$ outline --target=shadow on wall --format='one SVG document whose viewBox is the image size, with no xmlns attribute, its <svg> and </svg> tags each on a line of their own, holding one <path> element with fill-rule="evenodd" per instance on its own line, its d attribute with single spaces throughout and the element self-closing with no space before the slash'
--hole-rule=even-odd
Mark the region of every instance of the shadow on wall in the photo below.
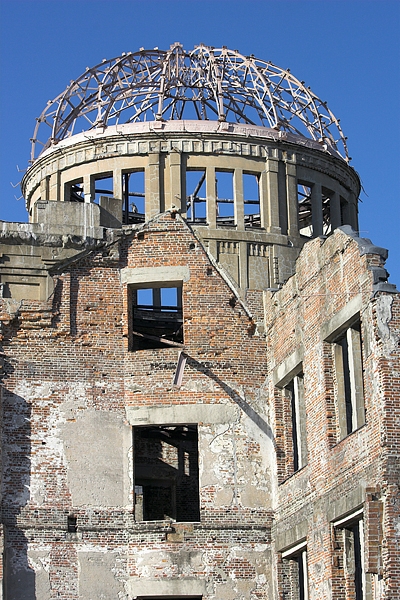
<svg viewBox="0 0 400 600">
<path fill-rule="evenodd" d="M 2 510 L 5 540 L 4 541 L 4 551 L 5 569 L 3 587 L 5 600 L 36 600 L 35 585 L 35 571 L 28 565 L 28 541 L 18 524 L 24 508 L 29 501 L 30 495 L 31 465 L 31 407 L 23 398 L 4 389 L 3 394 L 3 459 Z"/>
</svg>

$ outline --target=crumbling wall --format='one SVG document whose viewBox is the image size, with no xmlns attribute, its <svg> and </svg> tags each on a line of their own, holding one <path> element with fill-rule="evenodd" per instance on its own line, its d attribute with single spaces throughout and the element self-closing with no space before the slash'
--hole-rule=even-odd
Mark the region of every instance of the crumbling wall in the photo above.
<svg viewBox="0 0 400 600">
<path fill-rule="evenodd" d="M 273 437 L 265 409 L 265 362 L 264 339 L 258 332 L 249 311 L 209 259 L 204 249 L 180 217 L 169 212 L 140 227 L 125 231 L 118 241 L 53 267 L 55 292 L 47 302 L 23 300 L 4 324 L 4 346 L 7 357 L 4 398 L 4 520 L 6 528 L 7 594 L 11 598 L 21 595 L 21 589 L 44 598 L 113 598 L 141 595 L 145 578 L 151 595 L 157 593 L 201 595 L 205 598 L 272 598 L 274 578 L 270 553 L 273 485 Z M 198 521 L 179 523 L 170 518 L 143 522 L 135 511 L 134 429 L 154 425 L 177 427 L 196 426 L 198 434 Z M 150 269 L 144 285 L 150 284 L 152 268 L 172 270 L 183 267 L 190 274 L 182 283 L 185 345 L 137 351 L 131 350 L 131 270 Z M 172 384 L 181 352 L 186 361 L 180 386 Z"/>
<path fill-rule="evenodd" d="M 296 274 L 276 293 L 267 292 L 265 300 L 269 386 L 277 449 L 278 485 L 274 542 L 278 554 L 281 590 L 289 583 L 283 577 L 282 564 L 296 557 L 290 550 L 303 542 L 307 550 L 310 599 L 341 598 L 346 585 L 348 594 L 354 594 L 354 574 L 346 575 L 350 567 L 343 558 L 347 551 L 339 549 L 344 533 L 361 522 L 364 529 L 364 593 L 381 598 L 398 598 L 400 586 L 393 558 L 398 551 L 399 537 L 394 533 L 398 519 L 398 437 L 397 428 L 399 391 L 396 378 L 399 367 L 398 357 L 399 323 L 398 317 L 399 297 L 393 285 L 387 288 L 390 293 L 376 288 L 375 270 L 383 268 L 382 250 L 339 230 L 327 239 L 317 239 L 305 245 L 296 263 Z M 345 436 L 340 430 L 340 408 L 338 404 L 338 374 L 333 349 L 336 342 L 356 321 L 360 322 L 364 420 Z M 285 443 L 291 426 L 290 406 L 285 398 L 285 385 L 300 369 L 304 379 L 305 423 L 307 451 L 307 465 L 294 471 L 291 451 Z M 387 521 L 381 523 L 382 513 Z"/>
</svg>

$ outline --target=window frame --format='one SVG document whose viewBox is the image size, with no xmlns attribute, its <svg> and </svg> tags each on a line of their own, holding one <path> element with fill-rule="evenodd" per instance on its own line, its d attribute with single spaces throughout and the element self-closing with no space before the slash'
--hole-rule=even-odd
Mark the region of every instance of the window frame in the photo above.
<svg viewBox="0 0 400 600">
<path fill-rule="evenodd" d="M 357 314 L 352 322 L 337 335 L 332 335 L 329 341 L 332 347 L 335 378 L 335 397 L 338 416 L 338 426 L 340 439 L 343 439 L 364 425 L 366 421 L 365 416 L 363 373 L 361 328 L 361 320 Z"/>
</svg>

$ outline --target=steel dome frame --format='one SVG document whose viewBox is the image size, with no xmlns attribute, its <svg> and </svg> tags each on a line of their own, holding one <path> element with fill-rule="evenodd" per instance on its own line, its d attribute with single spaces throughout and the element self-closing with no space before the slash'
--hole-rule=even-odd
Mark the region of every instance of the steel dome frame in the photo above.
<svg viewBox="0 0 400 600">
<path fill-rule="evenodd" d="M 180 43 L 175 43 L 166 51 L 141 49 L 135 53 L 127 53 L 89 68 L 77 79 L 71 82 L 64 92 L 49 102 L 37 120 L 32 141 L 31 162 L 35 160 L 44 150 L 77 133 L 77 123 L 84 121 L 83 131 L 137 121 L 194 119 L 228 121 L 262 126 L 307 137 L 321 143 L 322 147 L 349 162 L 347 146 L 339 121 L 322 101 L 287 69 L 282 69 L 272 64 L 224 47 L 218 49 L 201 44 L 187 53 Z"/>
</svg>

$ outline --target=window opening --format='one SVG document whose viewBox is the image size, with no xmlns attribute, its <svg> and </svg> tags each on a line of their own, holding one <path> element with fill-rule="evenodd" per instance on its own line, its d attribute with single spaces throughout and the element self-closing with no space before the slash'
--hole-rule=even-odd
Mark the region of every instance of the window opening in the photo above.
<svg viewBox="0 0 400 600">
<path fill-rule="evenodd" d="M 334 193 L 326 188 L 322 187 L 322 201 L 323 223 L 323 235 L 328 235 L 332 232 L 331 225 L 331 195 Z"/>
<path fill-rule="evenodd" d="M 306 542 L 299 544 L 295 550 L 290 550 L 282 553 L 283 563 L 283 572 L 286 583 L 284 585 L 286 596 L 292 600 L 308 600 L 308 577 L 307 554 Z"/>
<path fill-rule="evenodd" d="M 340 558 L 340 562 L 343 566 L 341 571 L 342 575 L 342 579 L 341 586 L 346 589 L 346 597 L 354 598 L 354 600 L 365 600 L 367 586 L 366 575 L 364 567 L 364 523 L 362 518 L 357 520 L 349 516 L 349 519 L 339 527 L 336 525 L 334 529 L 335 543 L 336 552 L 338 552 Z"/>
<path fill-rule="evenodd" d="M 217 213 L 216 215 L 217 225 L 224 226 L 233 226 L 235 223 L 234 204 L 233 181 L 233 172 L 221 171 L 216 171 L 216 209 Z"/>
<path fill-rule="evenodd" d="M 360 321 L 358 321 L 349 328 L 336 339 L 334 343 L 334 351 L 337 399 L 339 419 L 339 425 L 341 438 L 345 437 L 352 432 L 365 423 L 365 414 L 363 394 L 362 354 Z"/>
<path fill-rule="evenodd" d="M 186 198 L 187 206 L 187 218 L 190 222 L 197 223 L 206 223 L 206 172 L 204 168 L 203 170 L 186 170 L 186 189 L 188 193 Z"/>
<path fill-rule="evenodd" d="M 292 429 L 291 434 L 293 454 L 293 468 L 295 472 L 306 464 L 306 437 L 305 412 L 303 386 L 303 374 L 299 372 L 289 383 L 285 389 L 286 393 L 289 397 L 290 401 L 291 415 L 291 421 Z"/>
<path fill-rule="evenodd" d="M 142 521 L 164 520 L 169 519 L 181 522 L 191 522 L 200 521 L 198 436 L 197 425 L 159 425 L 155 426 L 136 427 L 134 431 L 134 468 L 135 490 L 135 521 Z"/>
<path fill-rule="evenodd" d="M 98 203 L 100 202 L 100 197 L 102 196 L 113 197 L 113 175 L 106 175 L 99 177 L 95 178 L 94 187 L 95 185 L 95 202 Z"/>
<path fill-rule="evenodd" d="M 313 234 L 312 221 L 311 194 L 311 186 L 308 184 L 299 182 L 297 186 L 298 211 L 299 227 L 299 233 L 304 236 L 311 238 Z"/>
<path fill-rule="evenodd" d="M 248 228 L 261 227 L 260 207 L 259 188 L 259 178 L 257 174 L 244 173 L 243 178 L 244 213 L 245 225 Z"/>
<path fill-rule="evenodd" d="M 145 174 L 144 170 L 140 170 L 122 174 L 122 181 L 123 205 L 123 224 L 131 224 L 140 223 L 145 221 Z"/>
<path fill-rule="evenodd" d="M 76 515 L 71 514 L 67 516 L 67 531 L 70 533 L 76 533 L 78 528 L 77 527 L 77 519 Z"/>
<path fill-rule="evenodd" d="M 182 346 L 183 340 L 182 287 L 156 288 L 138 289 L 133 290 L 133 325 L 132 329 L 133 337 L 133 350 L 163 348 L 173 345 Z"/>
<path fill-rule="evenodd" d="M 70 195 L 69 200 L 72 202 L 84 202 L 83 180 L 81 180 L 70 185 Z"/>
</svg>

